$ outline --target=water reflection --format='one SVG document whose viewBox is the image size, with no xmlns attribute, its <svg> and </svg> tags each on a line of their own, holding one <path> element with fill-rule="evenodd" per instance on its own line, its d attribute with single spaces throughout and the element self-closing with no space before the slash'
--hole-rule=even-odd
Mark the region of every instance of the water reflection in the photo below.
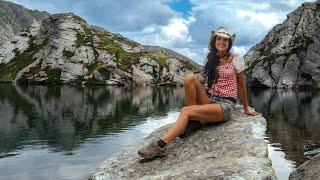
<svg viewBox="0 0 320 180">
<path fill-rule="evenodd" d="M 55 179 L 82 179 L 101 162 L 124 146 L 133 143 L 162 125 L 174 121 L 178 116 L 178 111 L 184 104 L 184 93 L 183 88 L 151 87 L 112 87 L 96 86 L 92 87 L 56 86 L 16 86 L 8 84 L 0 84 L 0 179 Z M 320 92 L 261 89 L 249 89 L 249 101 L 267 120 L 267 137 L 273 166 L 279 179 L 286 179 L 292 169 L 290 165 L 297 166 L 307 160 L 303 155 L 303 147 L 310 140 L 317 140 L 320 136 Z"/>
<path fill-rule="evenodd" d="M 38 144 L 48 146 L 51 151 L 62 151 L 66 154 L 71 154 L 74 149 L 78 148 L 84 139 L 118 132 L 136 125 L 150 116 L 165 116 L 170 109 L 178 109 L 183 106 L 184 101 L 183 96 L 183 88 L 175 88 L 137 87 L 133 88 L 121 87 L 106 87 L 102 86 L 81 88 L 83 87 L 63 86 L 19 86 L 3 84 L 0 87 L 0 156 L 5 157 L 15 154 L 11 152 L 29 145 L 34 145 Z"/>
<path fill-rule="evenodd" d="M 250 103 L 259 111 L 263 113 L 263 115 L 267 120 L 267 130 L 266 134 L 268 139 L 272 146 L 281 151 L 285 152 L 285 158 L 294 162 L 294 166 L 298 166 L 308 159 L 303 154 L 303 146 L 307 144 L 309 140 L 316 140 L 320 138 L 320 93 L 311 91 L 298 91 L 278 89 L 279 90 L 265 89 L 266 90 L 258 89 L 250 89 Z"/>
</svg>

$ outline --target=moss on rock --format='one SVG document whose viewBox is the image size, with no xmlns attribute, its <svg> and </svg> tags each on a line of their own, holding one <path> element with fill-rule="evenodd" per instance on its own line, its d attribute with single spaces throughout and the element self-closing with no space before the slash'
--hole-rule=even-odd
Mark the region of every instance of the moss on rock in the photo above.
<svg viewBox="0 0 320 180">
<path fill-rule="evenodd" d="M 183 65 L 183 68 L 193 71 L 195 68 L 193 65 L 187 62 L 182 61 Z"/>
<path fill-rule="evenodd" d="M 115 60 L 118 65 L 118 68 L 126 72 L 131 73 L 132 73 L 133 70 L 132 65 L 140 63 L 139 62 L 139 57 L 141 57 L 141 53 L 133 53 L 127 52 L 122 49 L 119 44 L 113 42 L 108 36 L 104 35 L 99 35 L 100 41 L 101 39 L 101 44 L 100 48 L 101 48 L 109 52 L 110 53 L 115 55 Z"/>
<path fill-rule="evenodd" d="M 168 71 L 169 67 L 169 65 L 166 60 L 170 57 L 165 53 L 160 51 L 157 52 L 147 53 L 144 54 L 144 57 L 146 57 L 154 59 L 159 65 L 160 66 L 160 70 L 164 69 L 165 67 Z"/>
<path fill-rule="evenodd" d="M 267 49 L 263 48 L 265 49 L 259 49 L 258 51 L 260 52 L 260 56 L 269 56 L 271 53 L 272 55 L 271 50 L 274 49 L 279 42 L 279 39 L 276 39 L 274 40 L 270 43 L 267 44 Z"/>
<path fill-rule="evenodd" d="M 63 52 L 63 56 L 67 58 L 68 59 L 69 59 L 74 56 L 74 52 L 68 51 L 64 49 Z"/>
<path fill-rule="evenodd" d="M 29 48 L 24 51 L 24 52 L 20 54 L 17 49 L 14 50 L 15 54 L 16 54 L 14 58 L 9 62 L 6 64 L 2 64 L 0 67 L 0 82 L 10 82 L 14 80 L 18 72 L 29 65 L 36 60 L 34 58 L 33 60 L 33 55 L 45 44 L 37 45 L 35 43 L 35 38 L 32 36 L 30 36 L 29 44 Z"/>
<path fill-rule="evenodd" d="M 45 71 L 48 77 L 48 83 L 53 84 L 59 84 L 60 82 L 61 73 L 61 69 L 57 68 L 51 68 L 53 69 L 49 69 Z"/>
<path fill-rule="evenodd" d="M 313 43 L 313 39 L 310 37 L 300 37 L 302 38 L 297 38 L 293 41 L 293 45 L 295 45 L 295 46 L 292 50 L 291 48 L 291 53 L 299 53 L 301 51 L 306 50 L 309 45 Z"/>
<path fill-rule="evenodd" d="M 76 42 L 75 42 L 77 47 L 83 46 L 84 45 L 90 42 L 91 43 L 93 43 L 93 33 L 92 35 L 91 29 L 85 27 L 84 29 L 84 33 L 79 33 L 75 36 L 77 37 Z"/>
</svg>

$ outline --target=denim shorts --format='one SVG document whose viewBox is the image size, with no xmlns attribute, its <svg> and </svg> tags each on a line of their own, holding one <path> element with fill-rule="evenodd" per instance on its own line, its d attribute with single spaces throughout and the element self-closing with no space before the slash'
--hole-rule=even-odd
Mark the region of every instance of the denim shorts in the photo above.
<svg viewBox="0 0 320 180">
<path fill-rule="evenodd" d="M 226 121 L 231 119 L 231 116 L 233 112 L 235 107 L 235 103 L 230 100 L 222 98 L 222 97 L 213 96 L 210 98 L 210 102 L 213 104 L 220 104 L 222 108 L 224 115 L 224 119 L 222 120 Z"/>
</svg>

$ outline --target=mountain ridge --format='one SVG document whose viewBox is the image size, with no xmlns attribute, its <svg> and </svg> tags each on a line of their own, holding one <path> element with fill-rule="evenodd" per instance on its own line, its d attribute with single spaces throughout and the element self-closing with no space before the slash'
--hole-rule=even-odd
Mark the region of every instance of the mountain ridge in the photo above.
<svg viewBox="0 0 320 180">
<path fill-rule="evenodd" d="M 42 21 L 42 20 L 50 15 L 49 13 L 45 11 L 31 10 L 26 8 L 21 5 L 6 1 L 4 1 L 0 0 L 0 15 L 1 13 L 0 20 L 0 45 L 1 45 L 8 40 L 10 40 L 14 35 L 18 35 L 21 30 L 28 27 L 30 25 L 35 21 Z"/>
<path fill-rule="evenodd" d="M 35 21 L 29 28 L 24 30 L 17 36 L 0 47 L 0 81 L 5 82 L 20 82 L 45 84 L 56 83 L 106 84 L 111 85 L 142 84 L 172 85 L 183 84 L 184 77 L 189 73 L 200 72 L 200 66 L 181 55 L 177 57 L 177 53 L 173 53 L 169 50 L 163 48 L 160 50 L 150 50 L 150 46 L 144 46 L 136 42 L 124 37 L 119 34 L 114 34 L 100 27 L 87 24 L 85 20 L 78 16 L 71 13 L 60 13 L 51 15 L 40 23 Z"/>
</svg>

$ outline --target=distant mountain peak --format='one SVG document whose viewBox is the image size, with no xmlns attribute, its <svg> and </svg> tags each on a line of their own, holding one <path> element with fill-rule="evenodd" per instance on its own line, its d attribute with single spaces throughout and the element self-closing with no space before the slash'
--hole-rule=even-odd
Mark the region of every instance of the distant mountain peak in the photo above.
<svg viewBox="0 0 320 180">
<path fill-rule="evenodd" d="M 33 23 L 35 21 L 41 21 L 45 18 L 49 16 L 50 14 L 44 11 L 32 10 L 26 8 L 18 4 L 12 3 L 13 2 L 4 1 L 0 0 L 0 15 L 1 13 L 0 20 L 0 45 L 10 39 L 15 35 L 19 34 L 21 30 L 27 27 Z"/>
</svg>

